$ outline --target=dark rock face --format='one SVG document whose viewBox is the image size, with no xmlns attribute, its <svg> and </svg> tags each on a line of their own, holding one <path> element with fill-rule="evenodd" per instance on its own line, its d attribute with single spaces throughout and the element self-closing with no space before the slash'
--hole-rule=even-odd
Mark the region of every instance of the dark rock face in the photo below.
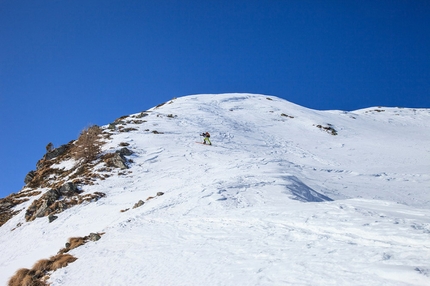
<svg viewBox="0 0 430 286">
<path fill-rule="evenodd" d="M 68 182 L 59 188 L 59 191 L 61 195 L 66 196 L 72 196 L 79 192 L 79 191 L 76 185 L 70 182 Z"/>
<path fill-rule="evenodd" d="M 27 184 L 32 181 L 36 173 L 34 172 L 36 171 L 31 170 L 33 171 L 31 171 L 25 176 L 24 183 Z"/>
<path fill-rule="evenodd" d="M 48 165 L 49 165 L 50 160 L 68 153 L 74 141 L 71 141 L 67 144 L 62 145 L 57 148 L 47 149 L 47 151 L 45 155 L 36 163 L 36 170 L 42 169 Z"/>
<path fill-rule="evenodd" d="M 35 217 L 43 217 L 47 211 L 49 207 L 50 206 L 56 201 L 60 198 L 61 195 L 59 191 L 55 189 L 54 189 L 47 191 L 38 201 L 42 202 L 41 203 L 40 205 L 36 206 L 35 211 L 31 214 Z M 30 214 L 32 212 L 27 211 L 27 214 Z"/>
<path fill-rule="evenodd" d="M 133 154 L 133 151 L 129 150 L 129 149 L 125 147 L 117 151 L 116 152 L 116 153 L 120 153 L 119 154 L 124 156 L 128 156 Z"/>
<path fill-rule="evenodd" d="M 58 218 L 57 216 L 53 215 L 49 215 L 48 217 L 49 223 L 51 223 Z"/>
<path fill-rule="evenodd" d="M 32 220 L 39 217 L 43 217 L 54 212 L 58 213 L 63 211 L 67 208 L 67 204 L 62 201 L 58 201 L 63 197 L 72 197 L 79 194 L 80 192 L 75 184 L 69 182 L 57 189 L 51 189 L 41 196 L 38 200 L 34 201 L 32 205 L 27 209 L 25 216 L 27 220 Z M 51 221 L 51 217 L 49 220 Z"/>
<path fill-rule="evenodd" d="M 63 154 L 67 151 L 68 147 L 68 145 L 62 145 L 45 154 L 45 159 L 48 160 L 52 159 L 59 156 Z"/>
<path fill-rule="evenodd" d="M 46 201 L 48 205 L 50 205 L 60 198 L 61 194 L 57 189 L 53 189 L 48 191 L 43 195 L 42 195 L 41 199 Z"/>
</svg>

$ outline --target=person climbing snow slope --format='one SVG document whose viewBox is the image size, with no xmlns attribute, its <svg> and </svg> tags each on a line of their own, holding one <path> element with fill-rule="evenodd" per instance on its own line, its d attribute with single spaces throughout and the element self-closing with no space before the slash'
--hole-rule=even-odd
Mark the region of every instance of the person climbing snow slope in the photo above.
<svg viewBox="0 0 430 286">
<path fill-rule="evenodd" d="M 205 132 L 200 135 L 205 137 L 204 138 L 203 144 L 207 144 L 208 143 L 210 145 L 212 145 L 210 139 L 209 140 L 210 136 L 209 132 Z"/>
</svg>

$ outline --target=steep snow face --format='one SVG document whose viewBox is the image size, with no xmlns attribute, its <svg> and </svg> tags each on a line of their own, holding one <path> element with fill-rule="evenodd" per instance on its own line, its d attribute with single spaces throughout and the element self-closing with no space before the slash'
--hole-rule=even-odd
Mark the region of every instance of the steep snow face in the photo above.
<svg viewBox="0 0 430 286">
<path fill-rule="evenodd" d="M 430 133 L 425 131 L 430 127 L 430 110 L 417 110 L 384 108 L 377 108 L 353 112 L 329 111 L 314 111 L 290 103 L 278 98 L 244 94 L 225 95 L 204 95 L 183 97 L 152 111 L 152 124 L 165 134 L 157 144 L 159 147 L 166 140 L 174 142 L 172 148 L 180 154 L 194 153 L 192 148 L 202 146 L 192 146 L 194 140 L 199 140 L 198 135 L 199 131 L 210 131 L 216 148 L 204 151 L 205 163 L 209 168 L 213 164 L 220 165 L 222 172 L 225 168 L 234 170 L 234 174 L 240 174 L 240 169 L 246 171 L 253 166 L 260 169 L 262 173 L 268 174 L 280 184 L 293 185 L 285 192 L 292 192 L 298 199 L 306 201 L 319 201 L 318 196 L 305 198 L 307 193 L 316 191 L 333 199 L 361 197 L 366 198 L 388 200 L 411 205 L 428 206 L 429 197 L 422 187 L 429 188 L 430 177 L 428 171 L 430 153 L 428 145 Z M 337 135 L 331 135 L 330 130 L 323 128 L 331 128 L 337 131 Z M 165 117 L 169 114 L 177 116 L 172 121 Z M 237 153 L 244 164 L 237 163 Z"/>
<path fill-rule="evenodd" d="M 107 196 L 98 201 L 66 210 L 51 224 L 46 218 L 24 223 L 24 211 L 0 227 L 0 283 L 4 284 L 16 270 L 23 267 L 30 268 L 37 260 L 54 255 L 70 237 L 87 235 L 91 232 L 106 232 L 101 239 L 71 251 L 78 261 L 53 273 L 49 281 L 53 285 L 136 285 L 143 283 L 154 285 L 364 285 L 429 285 L 430 271 L 428 242 L 430 231 L 430 146 L 430 109 L 370 108 L 352 112 L 311 110 L 272 96 L 245 94 L 222 94 L 181 97 L 149 110 L 137 121 L 138 113 L 123 119 L 123 126 L 116 126 L 109 141 L 104 146 L 104 152 L 112 152 L 126 145 L 135 153 L 130 156 L 129 169 L 111 171 L 114 175 L 91 186 L 81 186 L 85 192 L 103 192 Z M 195 143 L 203 141 L 199 134 L 210 131 L 212 146 Z M 138 200 L 146 201 L 142 207 L 131 209 Z M 68 161 L 58 165 L 69 167 L 77 162 Z M 103 173 L 101 161 L 97 168 Z"/>
</svg>

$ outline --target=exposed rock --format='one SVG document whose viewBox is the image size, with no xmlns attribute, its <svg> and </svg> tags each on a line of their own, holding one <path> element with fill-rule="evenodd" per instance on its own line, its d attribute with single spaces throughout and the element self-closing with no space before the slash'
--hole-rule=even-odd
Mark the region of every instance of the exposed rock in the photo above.
<svg viewBox="0 0 430 286">
<path fill-rule="evenodd" d="M 284 113 L 282 113 L 281 116 L 282 116 L 290 118 L 295 118 L 292 116 L 288 115 Z"/>
<path fill-rule="evenodd" d="M 136 131 L 139 129 L 135 128 L 131 127 L 132 128 L 125 128 L 122 126 L 118 128 L 120 129 L 118 130 L 121 132 L 125 132 Z"/>
<path fill-rule="evenodd" d="M 31 170 L 33 171 L 31 171 L 25 176 L 24 183 L 27 184 L 32 181 L 36 173 L 34 172 L 36 171 Z"/>
<path fill-rule="evenodd" d="M 48 160 L 52 159 L 59 156 L 63 154 L 67 151 L 68 147 L 68 145 L 62 145 L 45 154 L 45 159 Z"/>
<path fill-rule="evenodd" d="M 94 241 L 98 241 L 101 237 L 98 233 L 90 233 L 89 236 L 89 240 Z"/>
<path fill-rule="evenodd" d="M 139 200 L 133 207 L 133 209 L 139 207 L 143 205 L 145 203 L 141 200 Z"/>
<path fill-rule="evenodd" d="M 54 143 L 50 142 L 45 146 L 47 147 L 45 147 L 47 152 L 50 152 L 54 150 L 55 149 L 53 144 Z"/>
<path fill-rule="evenodd" d="M 20 212 L 20 210 L 14 210 L 14 207 L 28 200 L 29 199 L 18 199 L 14 198 L 15 193 L 3 199 L 0 199 L 0 227 L 10 219 L 14 216 Z"/>
<path fill-rule="evenodd" d="M 138 115 L 136 115 L 136 118 L 142 118 L 148 116 L 148 113 L 142 112 Z"/>
<path fill-rule="evenodd" d="M 37 217 L 42 217 L 48 214 L 46 213 L 50 211 L 49 206 L 53 204 L 54 202 L 60 198 L 60 193 L 57 189 L 53 189 L 48 191 L 47 191 L 41 198 L 33 202 L 31 206 L 27 209 L 25 217 L 26 217 L 27 221 L 35 219 Z"/>
<path fill-rule="evenodd" d="M 47 201 L 43 201 L 41 205 L 38 208 L 34 214 L 34 217 L 41 217 L 45 216 L 45 212 L 46 212 L 48 208 L 48 204 Z"/>
<path fill-rule="evenodd" d="M 43 158 L 39 160 L 38 161 L 36 164 L 36 170 L 42 169 L 45 163 L 45 159 Z"/>
<path fill-rule="evenodd" d="M 165 194 L 162 192 L 157 192 L 157 196 L 161 196 Z"/>
<path fill-rule="evenodd" d="M 54 162 L 50 160 L 60 156 L 67 155 L 70 149 L 74 142 L 74 140 L 73 140 L 68 143 L 60 146 L 57 148 L 53 149 L 49 151 L 47 149 L 47 153 L 36 163 L 36 170 L 38 171 L 43 168 L 52 164 Z"/>
<path fill-rule="evenodd" d="M 76 185 L 71 182 L 68 182 L 59 188 L 59 191 L 61 195 L 66 196 L 72 196 L 79 192 L 79 191 Z"/>
<path fill-rule="evenodd" d="M 330 125 L 332 124 L 328 124 L 329 126 L 316 125 L 316 127 L 326 131 L 328 133 L 332 135 L 338 135 L 337 131 Z"/>
<path fill-rule="evenodd" d="M 53 216 L 52 214 L 48 216 L 49 223 L 50 223 L 57 219 L 58 217 L 54 215 Z"/>
<path fill-rule="evenodd" d="M 121 149 L 116 151 L 116 153 L 118 153 L 124 156 L 128 156 L 133 154 L 133 151 L 129 150 L 128 148 L 124 147 L 125 148 L 121 148 Z"/>
<path fill-rule="evenodd" d="M 57 213 L 63 212 L 63 211 L 68 208 L 67 203 L 66 203 L 62 201 L 58 201 L 56 202 L 52 205 L 49 207 L 50 211 L 55 211 Z"/>
<path fill-rule="evenodd" d="M 10 202 L 0 202 L 0 210 L 7 209 L 8 209 L 14 206 L 14 204 Z"/>
<path fill-rule="evenodd" d="M 119 153 L 115 153 L 111 158 L 107 158 L 105 161 L 108 166 L 116 167 L 122 169 L 127 169 L 128 167 L 126 164 L 127 160 L 123 155 Z"/>
<path fill-rule="evenodd" d="M 50 205 L 60 198 L 61 195 L 59 191 L 55 189 L 53 189 L 48 191 L 40 198 L 43 200 L 44 200 Z"/>
</svg>

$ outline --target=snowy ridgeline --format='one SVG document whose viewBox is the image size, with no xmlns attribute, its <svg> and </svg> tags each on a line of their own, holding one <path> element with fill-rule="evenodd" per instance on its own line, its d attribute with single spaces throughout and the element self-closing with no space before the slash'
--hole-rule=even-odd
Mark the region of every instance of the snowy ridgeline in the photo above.
<svg viewBox="0 0 430 286">
<path fill-rule="evenodd" d="M 430 131 L 430 109 L 370 108 L 351 112 L 337 111 L 317 111 L 298 106 L 276 97 L 246 94 L 225 94 L 221 95 L 200 95 L 178 98 L 145 112 L 125 117 L 102 128 L 111 135 L 103 147 L 106 154 L 126 146 L 134 153 L 126 156 L 128 169 L 107 168 L 102 160 L 93 167 L 101 176 L 91 185 L 81 185 L 82 194 L 104 193 L 104 198 L 64 209 L 51 224 L 45 216 L 26 223 L 25 210 L 48 189 L 19 206 L 23 210 L 0 228 L 0 284 L 4 285 L 19 268 L 31 269 L 36 262 L 56 255 L 70 237 L 83 237 L 93 233 L 103 233 L 101 238 L 69 251 L 77 260 L 67 266 L 48 273 L 50 285 L 372 285 L 430 285 Z M 77 162 L 69 160 L 52 165 L 60 170 L 71 169 Z M 196 144 L 204 139 L 198 135 L 207 131 L 211 133 L 212 146 Z M 141 200 L 140 207 L 133 208 Z"/>
</svg>

